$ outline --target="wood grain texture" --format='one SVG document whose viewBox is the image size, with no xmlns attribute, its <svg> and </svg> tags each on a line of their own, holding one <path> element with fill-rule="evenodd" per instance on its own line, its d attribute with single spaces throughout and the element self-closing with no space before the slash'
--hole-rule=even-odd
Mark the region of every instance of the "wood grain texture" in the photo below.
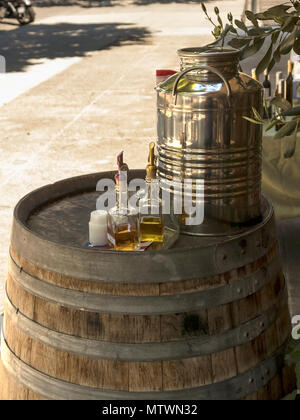
<svg viewBox="0 0 300 420">
<path fill-rule="evenodd" d="M 262 313 L 261 307 L 250 303 L 259 301 L 261 294 L 267 294 L 269 298 L 264 306 L 264 310 L 271 308 L 285 284 L 281 284 L 282 288 L 277 290 L 277 294 L 274 293 L 274 285 L 277 281 L 277 278 L 263 288 L 258 293 L 241 300 L 207 310 L 201 310 L 182 313 L 145 316 L 139 316 L 91 312 L 62 306 L 33 295 L 24 289 L 9 275 L 6 286 L 9 299 L 20 312 L 36 322 L 52 330 L 85 338 L 108 341 L 133 343 L 144 342 L 167 342 L 171 340 L 181 340 L 219 334 L 248 321 L 255 318 Z"/>
<path fill-rule="evenodd" d="M 45 270 L 30 262 L 20 255 L 16 251 L 11 245 L 10 249 L 10 253 L 16 264 L 29 274 L 46 282 L 65 288 L 87 292 L 120 296 L 158 296 L 179 294 L 214 289 L 225 285 L 232 284 L 239 279 L 252 274 L 259 270 L 266 270 L 269 263 L 275 258 L 279 258 L 277 241 L 270 250 L 262 257 L 242 267 L 227 272 L 212 276 L 195 279 L 182 279 L 181 281 L 160 283 L 160 284 L 153 283 L 129 284 L 118 283 L 92 282 L 64 275 L 63 273 L 54 272 Z"/>
<path fill-rule="evenodd" d="M 0 400 L 44 400 L 44 398 L 33 392 L 27 387 L 26 387 L 14 379 L 12 375 L 7 371 L 2 362 L 0 357 Z"/>
<path fill-rule="evenodd" d="M 158 391 L 191 388 L 211 383 L 221 382 L 252 369 L 271 356 L 282 343 L 274 339 L 272 348 L 269 339 L 266 346 L 266 338 L 274 332 L 274 326 L 246 345 L 238 347 L 206 356 L 159 362 L 127 362 L 115 360 L 104 360 L 91 358 L 83 355 L 72 354 L 44 344 L 26 334 L 10 321 L 10 317 L 5 317 L 5 335 L 8 346 L 16 356 L 35 369 L 48 375 L 69 382 L 92 387 L 123 391 L 129 390 L 134 391 Z"/>
</svg>

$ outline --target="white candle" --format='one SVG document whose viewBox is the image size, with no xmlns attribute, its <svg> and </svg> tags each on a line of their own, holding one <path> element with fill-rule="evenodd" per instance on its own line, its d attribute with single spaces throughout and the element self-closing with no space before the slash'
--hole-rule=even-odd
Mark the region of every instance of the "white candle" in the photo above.
<svg viewBox="0 0 300 420">
<path fill-rule="evenodd" d="M 107 212 L 104 210 L 96 210 L 91 213 L 91 215 L 89 225 L 89 241 L 91 245 L 96 246 L 106 245 L 107 243 Z"/>
</svg>

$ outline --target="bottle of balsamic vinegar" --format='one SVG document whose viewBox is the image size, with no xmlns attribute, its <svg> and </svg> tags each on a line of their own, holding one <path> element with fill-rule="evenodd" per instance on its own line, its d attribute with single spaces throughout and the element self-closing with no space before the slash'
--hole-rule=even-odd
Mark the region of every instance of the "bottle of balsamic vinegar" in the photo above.
<svg viewBox="0 0 300 420">
<path fill-rule="evenodd" d="M 139 244 L 138 237 L 138 215 L 137 211 L 129 206 L 128 201 L 128 191 L 127 180 L 128 166 L 123 161 L 123 151 L 117 156 L 118 172 L 115 177 L 116 185 L 116 205 L 109 210 L 107 218 L 107 236 L 108 242 L 115 250 L 122 251 L 132 251 L 138 248 Z"/>
<path fill-rule="evenodd" d="M 269 79 L 269 75 L 266 69 L 264 72 L 264 79 L 263 84 L 265 95 L 266 99 L 267 98 L 271 97 L 271 91 L 272 93 L 271 87 L 271 83 Z"/>
<path fill-rule="evenodd" d="M 284 87 L 284 98 L 291 103 L 292 106 L 293 104 L 293 63 L 290 59 L 288 62 L 288 74 L 286 80 L 285 78 Z"/>
<path fill-rule="evenodd" d="M 269 79 L 269 76 L 267 70 L 265 70 L 264 73 L 264 82 L 263 80 L 264 94 L 265 100 L 270 100 L 272 91 L 271 87 L 271 83 Z M 267 109 L 267 111 L 264 106 L 264 113 L 263 118 L 266 119 L 271 118 L 272 112 L 272 107 L 270 104 Z"/>
</svg>

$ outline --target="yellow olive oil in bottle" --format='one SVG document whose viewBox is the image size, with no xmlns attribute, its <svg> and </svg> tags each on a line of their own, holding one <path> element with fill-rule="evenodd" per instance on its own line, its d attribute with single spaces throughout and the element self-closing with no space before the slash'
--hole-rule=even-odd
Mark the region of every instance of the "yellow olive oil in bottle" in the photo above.
<svg viewBox="0 0 300 420">
<path fill-rule="evenodd" d="M 256 81 L 260 81 L 259 80 L 257 76 L 256 70 L 254 67 L 251 71 L 251 74 L 252 78 L 256 80 Z"/>
<path fill-rule="evenodd" d="M 144 194 L 139 203 L 139 226 L 140 242 L 157 242 L 162 243 L 164 240 L 164 225 L 162 211 L 162 205 L 159 192 L 159 182 L 156 177 L 157 167 L 155 164 L 155 156 L 154 151 L 155 145 L 152 141 L 149 146 L 149 151 L 148 164 L 146 170 L 146 186 Z"/>
<path fill-rule="evenodd" d="M 142 218 L 140 224 L 140 241 L 142 242 L 146 242 L 150 241 L 155 242 L 163 242 L 164 236 L 163 227 L 164 229 L 163 223 L 161 217 L 147 216 L 142 216 Z"/>
</svg>

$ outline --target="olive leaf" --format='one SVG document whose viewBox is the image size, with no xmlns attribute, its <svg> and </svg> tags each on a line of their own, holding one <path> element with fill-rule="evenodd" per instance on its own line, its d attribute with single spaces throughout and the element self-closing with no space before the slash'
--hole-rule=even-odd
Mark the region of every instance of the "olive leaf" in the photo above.
<svg viewBox="0 0 300 420">
<path fill-rule="evenodd" d="M 268 20 L 269 18 L 265 16 L 265 13 L 256 13 L 256 15 L 255 15 L 258 20 Z"/>
<path fill-rule="evenodd" d="M 273 17 L 282 16 L 286 16 L 287 12 L 291 7 L 290 5 L 281 4 L 270 8 L 266 11 L 263 13 L 262 13 L 264 17 L 268 19 Z"/>
<path fill-rule="evenodd" d="M 233 20 L 233 16 L 231 12 L 230 11 L 227 15 L 228 22 L 229 21 L 232 25 Z"/>
<path fill-rule="evenodd" d="M 256 68 L 256 71 L 257 75 L 260 75 L 268 66 L 271 59 L 273 48 L 273 46 L 272 41 L 271 43 L 266 54 L 265 55 L 259 63 Z"/>
<path fill-rule="evenodd" d="M 284 55 L 289 53 L 293 47 L 294 43 L 298 37 L 300 33 L 300 30 L 298 26 L 296 26 L 289 36 L 287 36 L 280 46 L 280 53 Z"/>
<path fill-rule="evenodd" d="M 261 121 L 263 124 L 264 122 L 261 115 L 259 113 L 254 107 L 252 107 L 252 111 L 254 115 L 256 120 Z"/>
<path fill-rule="evenodd" d="M 269 111 L 269 106 L 268 102 L 264 96 L 263 103 L 264 107 L 264 111 L 266 115 L 266 117 L 269 121 L 270 118 Z"/>
<path fill-rule="evenodd" d="M 299 19 L 298 17 L 289 17 L 291 18 L 287 18 L 284 24 L 282 25 L 281 30 L 285 32 L 292 32 Z"/>
<path fill-rule="evenodd" d="M 297 136 L 295 135 L 288 139 L 288 140 L 285 144 L 284 158 L 289 158 L 293 157 L 296 149 Z M 295 134 L 297 134 L 297 130 L 295 130 Z"/>
<path fill-rule="evenodd" d="M 245 116 L 243 116 L 244 119 L 252 123 L 260 125 L 264 125 L 264 122 L 263 121 L 259 121 L 249 117 Z"/>
<path fill-rule="evenodd" d="M 258 21 L 254 13 L 248 10 L 247 11 L 246 9 L 245 14 L 248 20 L 250 20 L 255 27 L 259 27 Z"/>
<path fill-rule="evenodd" d="M 271 99 L 270 103 L 274 106 L 283 109 L 285 111 L 289 110 L 291 107 L 291 106 L 290 102 L 280 96 L 275 96 L 275 97 Z"/>
<path fill-rule="evenodd" d="M 288 9 L 289 10 L 291 7 L 291 5 L 282 4 L 280 5 L 274 6 L 268 9 L 268 13 L 272 14 L 276 16 L 278 16 L 285 15 Z"/>
<path fill-rule="evenodd" d="M 293 49 L 296 54 L 300 55 L 300 37 L 296 39 L 293 46 Z"/>
<path fill-rule="evenodd" d="M 291 108 L 287 110 L 282 112 L 281 115 L 284 116 L 300 116 L 300 106 L 296 106 L 298 107 Z"/>
<path fill-rule="evenodd" d="M 204 3 L 201 3 L 201 5 L 202 9 L 205 14 L 207 13 L 207 11 L 206 7 Z"/>
<path fill-rule="evenodd" d="M 265 130 L 266 132 L 273 128 L 274 126 L 278 124 L 278 122 L 276 119 L 274 120 L 267 126 Z"/>
<path fill-rule="evenodd" d="M 241 48 L 249 45 L 250 41 L 251 40 L 240 38 L 234 38 L 228 42 L 228 45 L 233 46 L 231 47 L 239 49 Z"/>
<path fill-rule="evenodd" d="M 290 138 L 286 144 L 286 149 L 284 153 L 284 157 L 286 158 L 290 158 L 293 157 L 296 150 L 297 139 L 297 135 L 299 124 L 299 119 L 296 119 L 296 127 L 294 131 L 294 135 Z"/>
<path fill-rule="evenodd" d="M 267 69 L 268 74 L 270 73 L 273 68 L 275 64 L 275 60 L 272 58 L 269 63 Z"/>
<path fill-rule="evenodd" d="M 246 33 L 248 33 L 248 29 L 244 23 L 243 22 L 236 19 L 234 22 L 237 27 Z"/>
<path fill-rule="evenodd" d="M 250 35 L 252 37 L 257 37 L 261 35 L 264 35 L 265 33 L 266 32 L 262 29 L 258 27 L 255 27 L 248 30 L 248 35 Z"/>
<path fill-rule="evenodd" d="M 292 121 L 285 123 L 279 130 L 276 134 L 275 133 L 274 139 L 280 139 L 284 137 L 289 136 L 293 133 L 297 126 L 297 121 Z"/>
<path fill-rule="evenodd" d="M 271 38 L 272 43 L 275 44 L 276 44 L 277 41 L 279 36 L 280 32 L 281 31 L 277 30 L 276 31 L 272 33 Z"/>
<path fill-rule="evenodd" d="M 232 25 L 232 29 L 231 27 L 230 32 L 234 33 L 234 34 L 238 35 L 237 31 Z"/>
<path fill-rule="evenodd" d="M 232 25 L 226 24 L 224 29 L 222 30 L 224 31 L 220 31 L 220 35 L 219 35 L 218 39 L 207 46 L 211 47 L 219 45 L 223 45 L 224 40 L 229 32 L 233 29 Z"/>
<path fill-rule="evenodd" d="M 280 48 L 280 44 L 276 49 L 273 54 L 273 59 L 276 61 L 274 62 L 279 62 L 281 58 Z"/>
<path fill-rule="evenodd" d="M 264 38 L 256 40 L 255 39 L 251 46 L 246 46 L 242 51 L 240 57 L 241 60 L 243 60 L 255 54 L 259 51 L 262 46 L 264 42 Z"/>
</svg>

